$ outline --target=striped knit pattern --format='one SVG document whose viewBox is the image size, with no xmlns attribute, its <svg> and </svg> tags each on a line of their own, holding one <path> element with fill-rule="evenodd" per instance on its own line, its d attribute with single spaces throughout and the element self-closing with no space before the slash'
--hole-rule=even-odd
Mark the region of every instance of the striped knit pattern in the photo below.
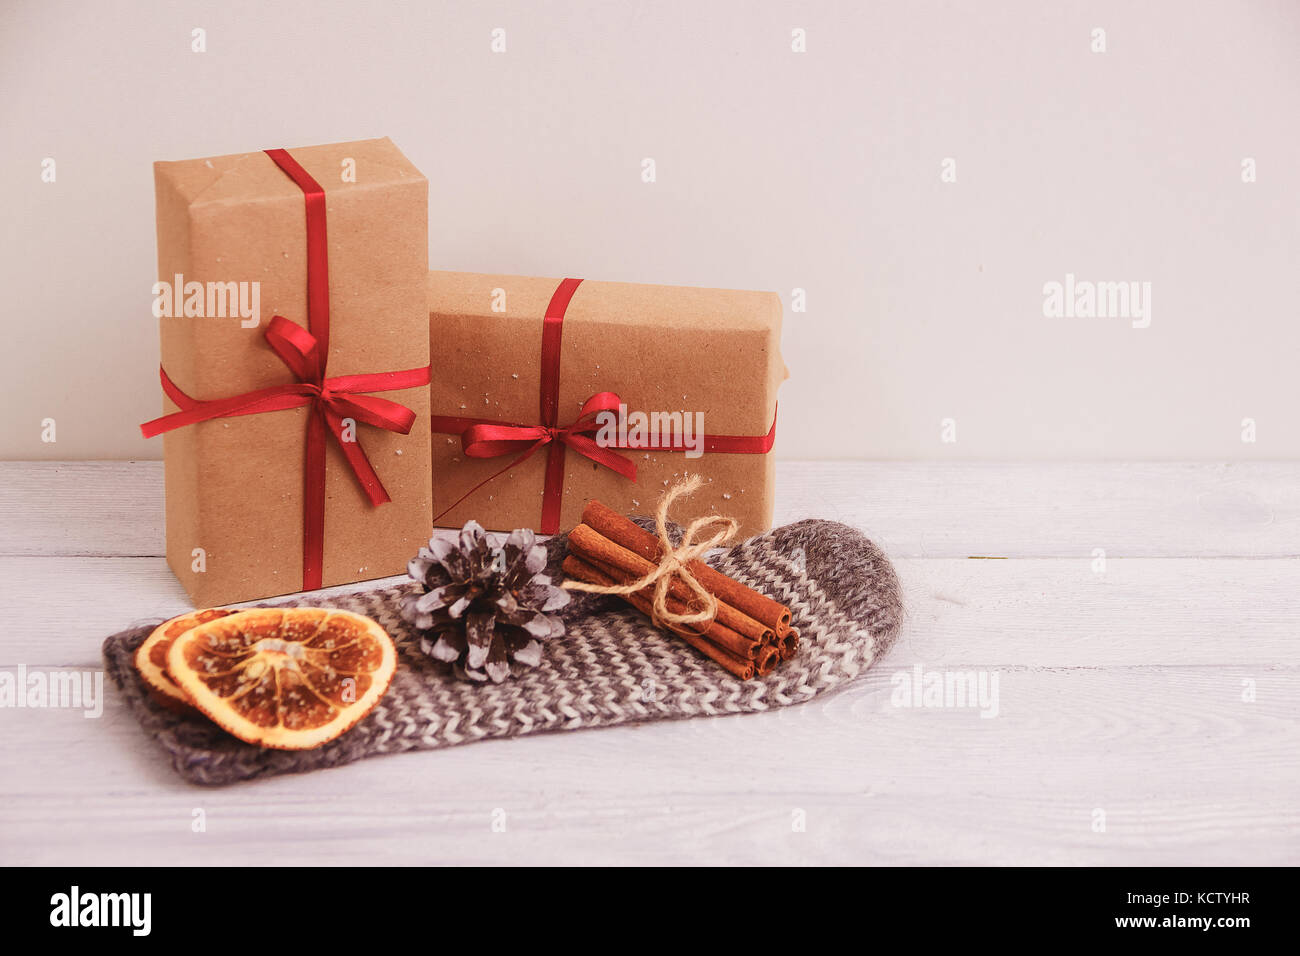
<svg viewBox="0 0 1300 956">
<path fill-rule="evenodd" d="M 219 785 L 268 775 L 329 767 L 376 755 L 445 747 L 484 739 L 657 720 L 754 712 L 806 701 L 858 678 L 896 638 L 902 618 L 899 584 L 889 560 L 859 532 L 836 522 L 807 520 L 754 537 L 710 560 L 718 569 L 788 605 L 802 636 L 800 652 L 766 677 L 742 683 L 673 636 L 654 629 L 644 617 L 612 598 L 583 596 L 567 607 L 568 635 L 547 644 L 543 663 L 500 685 L 459 682 L 446 666 L 420 653 L 418 638 L 398 614 L 398 600 L 412 584 L 330 598 L 303 597 L 284 604 L 339 607 L 375 618 L 393 637 L 399 649 L 399 667 L 385 696 L 362 722 L 338 739 L 311 751 L 267 751 L 238 741 L 204 719 L 174 715 L 150 700 L 131 657 L 153 626 L 134 628 L 106 639 L 103 650 L 106 669 L 147 734 L 158 740 L 179 774 L 197 784 Z M 551 543 L 552 560 L 558 562 L 563 540 Z"/>
</svg>

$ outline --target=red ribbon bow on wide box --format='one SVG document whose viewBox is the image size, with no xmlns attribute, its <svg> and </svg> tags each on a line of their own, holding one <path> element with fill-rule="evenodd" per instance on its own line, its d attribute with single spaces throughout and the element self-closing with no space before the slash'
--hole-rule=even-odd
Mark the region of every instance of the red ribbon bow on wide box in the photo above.
<svg viewBox="0 0 1300 956">
<path fill-rule="evenodd" d="M 637 476 L 636 464 L 612 449 L 629 447 L 623 445 L 603 446 L 590 436 L 601 429 L 596 417 L 602 412 L 617 413 L 622 402 L 618 394 L 610 391 L 597 392 L 585 401 L 576 420 L 566 425 L 558 426 L 561 344 L 564 315 L 582 279 L 563 278 L 551 299 L 543 321 L 539 399 L 541 424 L 520 424 L 453 416 L 431 416 L 433 432 L 460 436 L 463 453 L 472 458 L 493 458 L 520 452 L 510 463 L 473 487 L 435 517 L 435 523 L 485 485 L 525 461 L 544 446 L 548 448 L 539 531 L 550 534 L 559 532 L 565 468 L 565 453 L 568 448 L 634 482 Z M 706 452 L 749 454 L 764 454 L 772 448 L 776 427 L 774 418 L 770 431 L 764 436 L 705 436 L 702 450 Z M 682 447 L 669 443 L 638 443 L 637 451 L 683 451 Z"/>
<path fill-rule="evenodd" d="M 414 423 L 416 413 L 396 402 L 364 393 L 398 390 L 429 384 L 430 368 L 329 377 L 326 373 L 329 345 L 329 290 L 325 194 L 315 179 L 282 148 L 264 151 L 303 191 L 306 209 L 308 329 L 276 314 L 266 328 L 265 340 L 298 380 L 226 398 L 200 401 L 187 395 L 159 368 L 163 391 L 181 410 L 140 425 L 145 438 L 203 421 L 309 406 L 304 474 L 304 500 L 303 591 L 322 587 L 326 453 L 327 435 L 332 435 L 372 505 L 377 506 L 391 500 L 359 442 L 344 435 L 344 418 L 407 435 Z"/>
</svg>

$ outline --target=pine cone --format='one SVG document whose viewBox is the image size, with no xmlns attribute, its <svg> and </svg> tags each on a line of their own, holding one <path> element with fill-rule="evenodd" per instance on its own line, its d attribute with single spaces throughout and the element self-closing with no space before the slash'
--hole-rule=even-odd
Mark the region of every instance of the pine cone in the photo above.
<svg viewBox="0 0 1300 956">
<path fill-rule="evenodd" d="M 470 520 L 461 531 L 458 542 L 435 538 L 408 563 L 409 576 L 425 588 L 425 594 L 405 596 L 401 605 L 401 615 L 421 632 L 421 650 L 438 660 L 452 663 L 455 674 L 465 680 L 503 682 L 511 673 L 511 663 L 526 667 L 536 666 L 542 659 L 542 642 L 565 634 L 563 621 L 548 613 L 569 603 L 569 592 L 554 586 L 544 572 L 548 553 L 529 528 L 512 531 L 500 549 L 492 547 L 482 526 Z"/>
</svg>

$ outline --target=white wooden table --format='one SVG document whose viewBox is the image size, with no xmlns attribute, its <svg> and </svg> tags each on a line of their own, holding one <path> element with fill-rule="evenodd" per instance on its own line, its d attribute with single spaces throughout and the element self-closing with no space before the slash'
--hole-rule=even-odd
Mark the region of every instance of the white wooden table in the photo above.
<svg viewBox="0 0 1300 956">
<path fill-rule="evenodd" d="M 860 526 L 895 558 L 906 589 L 909 619 L 899 643 L 868 677 L 841 694 L 773 713 L 542 736 L 362 761 L 344 768 L 211 790 L 184 784 L 124 710 L 110 685 L 101 719 L 66 710 L 0 709 L 0 863 L 720 863 L 1295 864 L 1300 855 L 1300 464 L 1093 464 L 782 463 L 777 522 L 815 515 Z M 158 463 L 0 463 L 0 571 L 6 611 L 0 666 L 99 668 L 102 637 L 134 622 L 169 616 L 189 606 L 163 560 L 161 468 Z M 991 720 L 968 708 L 895 707 L 893 676 L 919 665 L 926 671 L 982 671 L 999 677 L 999 714 Z M 207 829 L 193 829 L 196 808 Z"/>
</svg>

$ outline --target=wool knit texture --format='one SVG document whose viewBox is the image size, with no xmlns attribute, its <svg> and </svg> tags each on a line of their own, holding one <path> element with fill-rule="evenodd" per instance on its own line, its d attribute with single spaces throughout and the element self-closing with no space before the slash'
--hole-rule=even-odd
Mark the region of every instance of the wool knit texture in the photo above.
<svg viewBox="0 0 1300 956">
<path fill-rule="evenodd" d="M 179 775 L 196 784 L 219 785 L 270 775 L 327 768 L 378 755 L 439 748 L 494 738 L 660 720 L 759 712 L 806 701 L 858 678 L 896 640 L 903 614 L 899 584 L 890 562 L 874 544 L 851 527 L 823 520 L 806 520 L 759 535 L 709 559 L 715 568 L 789 606 L 801 637 L 800 651 L 766 677 L 740 682 L 678 638 L 659 630 L 617 598 L 577 594 L 564 612 L 568 634 L 546 644 L 542 663 L 501 684 L 478 684 L 456 680 L 448 666 L 426 656 L 419 650 L 419 637 L 397 612 L 401 596 L 419 587 L 414 583 L 333 597 L 301 597 L 265 605 L 337 607 L 372 617 L 390 633 L 398 648 L 398 669 L 386 694 L 363 720 L 342 736 L 312 751 L 267 750 L 239 741 L 202 717 L 176 715 L 152 701 L 134 666 L 132 654 L 156 624 L 111 635 L 102 646 L 106 669 L 146 733 L 158 742 Z M 558 581 L 564 541 L 561 536 L 548 543 L 551 576 Z"/>
</svg>

